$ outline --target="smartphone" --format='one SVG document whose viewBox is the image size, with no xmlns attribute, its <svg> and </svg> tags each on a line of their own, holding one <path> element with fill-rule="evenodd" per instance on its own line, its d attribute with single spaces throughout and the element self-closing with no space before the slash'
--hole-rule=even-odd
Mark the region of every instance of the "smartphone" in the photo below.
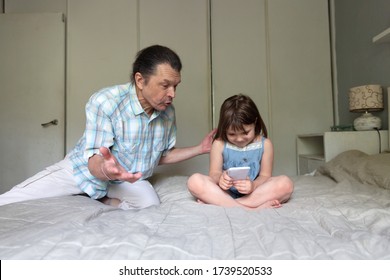
<svg viewBox="0 0 390 280">
<path fill-rule="evenodd" d="M 249 175 L 250 167 L 232 167 L 227 170 L 227 174 L 230 175 L 228 176 L 235 180 L 246 180 Z"/>
</svg>

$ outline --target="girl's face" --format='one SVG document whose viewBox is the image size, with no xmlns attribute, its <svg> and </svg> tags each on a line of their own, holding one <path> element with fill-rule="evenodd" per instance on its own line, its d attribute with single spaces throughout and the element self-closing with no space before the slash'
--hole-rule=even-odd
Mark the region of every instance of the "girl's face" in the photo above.
<svg viewBox="0 0 390 280">
<path fill-rule="evenodd" d="M 233 130 L 231 127 L 227 130 L 226 135 L 229 142 L 238 147 L 242 148 L 253 142 L 256 136 L 255 133 L 255 124 L 251 124 L 249 125 L 243 125 L 244 130 L 240 131 Z"/>
</svg>

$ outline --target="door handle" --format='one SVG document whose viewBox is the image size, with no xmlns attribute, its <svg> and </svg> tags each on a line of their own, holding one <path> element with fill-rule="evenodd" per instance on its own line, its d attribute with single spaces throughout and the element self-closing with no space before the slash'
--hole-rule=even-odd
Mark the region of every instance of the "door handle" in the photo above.
<svg viewBox="0 0 390 280">
<path fill-rule="evenodd" d="M 42 123 L 41 126 L 43 127 L 47 127 L 53 125 L 58 125 L 58 121 L 59 120 L 55 119 L 51 121 L 46 123 Z"/>
</svg>

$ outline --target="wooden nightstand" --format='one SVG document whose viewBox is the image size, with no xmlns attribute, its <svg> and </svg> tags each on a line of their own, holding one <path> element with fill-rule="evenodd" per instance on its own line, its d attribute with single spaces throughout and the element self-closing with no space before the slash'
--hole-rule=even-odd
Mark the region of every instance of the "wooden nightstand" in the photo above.
<svg viewBox="0 0 390 280">
<path fill-rule="evenodd" d="M 306 134 L 298 135 L 296 144 L 297 160 L 297 174 L 301 175 L 309 173 L 313 171 L 325 162 L 327 162 L 342 152 L 355 149 L 362 151 L 368 154 L 375 154 L 389 149 L 388 132 L 387 130 L 376 131 L 351 131 L 329 132 L 310 134 Z"/>
</svg>

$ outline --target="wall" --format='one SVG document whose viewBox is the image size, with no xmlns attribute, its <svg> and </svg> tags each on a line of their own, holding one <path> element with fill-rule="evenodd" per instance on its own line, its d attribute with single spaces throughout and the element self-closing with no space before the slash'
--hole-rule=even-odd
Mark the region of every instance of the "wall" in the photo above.
<svg viewBox="0 0 390 280">
<path fill-rule="evenodd" d="M 386 29 L 390 27 L 390 0 L 334 0 L 335 16 L 335 37 L 337 72 L 337 95 L 339 124 L 351 124 L 358 114 L 349 112 L 348 99 L 348 90 L 352 87 L 367 84 L 378 84 L 382 85 L 385 93 L 390 85 L 390 43 L 374 44 L 371 39 Z M 387 130 L 389 126 L 387 117 L 389 110 L 387 107 L 387 94 L 385 94 L 385 110 L 374 115 L 380 116 L 382 120 L 382 128 Z"/>
<path fill-rule="evenodd" d="M 179 54 L 183 63 L 182 81 L 177 90 L 177 96 L 174 102 L 176 108 L 178 132 L 177 147 L 196 145 L 212 128 L 211 116 L 209 43 L 208 24 L 208 0 L 202 0 L 116 0 L 112 1 L 100 0 L 6 0 L 5 13 L 56 12 L 61 12 L 65 14 L 67 19 L 67 46 L 66 133 L 66 151 L 70 151 L 83 133 L 85 126 L 85 116 L 84 107 L 89 97 L 97 90 L 106 86 L 125 83 L 129 81 L 130 68 L 136 53 L 139 49 L 155 43 L 169 46 Z M 204 173 L 208 173 L 208 155 L 202 155 L 185 162 L 173 165 L 159 167 L 158 172 L 173 173 L 188 175 L 197 171 Z"/>
<path fill-rule="evenodd" d="M 71 148 L 82 133 L 84 126 L 84 115 L 83 108 L 86 100 L 93 91 L 103 86 L 117 83 L 116 79 L 125 80 L 128 74 L 127 64 L 137 49 L 157 40 L 162 44 L 172 46 L 181 56 L 184 63 L 183 79 L 178 96 L 175 100 L 178 117 L 178 146 L 195 145 L 216 122 L 220 104 L 227 95 L 243 92 L 251 95 L 258 105 L 267 124 L 275 149 L 274 174 L 296 175 L 295 141 L 297 134 L 326 132 L 333 123 L 333 119 L 327 0 L 244 0 L 202 0 L 117 0 L 113 1 L 99 0 L 6 0 L 5 12 L 64 12 L 67 17 L 67 150 Z M 168 169 L 178 173 L 208 172 L 208 156 L 201 156 L 199 160 L 184 163 Z M 106 38 L 117 37 L 116 33 L 128 34 L 126 27 L 130 26 L 131 36 L 127 37 L 126 43 L 116 45 L 114 51 L 104 43 Z M 112 21 L 103 15 L 106 10 L 115 17 L 116 12 L 132 11 L 133 17 L 121 16 Z M 136 22 L 127 22 L 135 19 L 134 10 L 139 13 Z M 213 59 L 208 58 L 210 47 Z M 209 2 L 212 7 L 211 12 L 207 6 Z M 137 6 L 130 9 L 127 4 Z M 126 59 L 118 62 L 118 57 Z"/>
</svg>

